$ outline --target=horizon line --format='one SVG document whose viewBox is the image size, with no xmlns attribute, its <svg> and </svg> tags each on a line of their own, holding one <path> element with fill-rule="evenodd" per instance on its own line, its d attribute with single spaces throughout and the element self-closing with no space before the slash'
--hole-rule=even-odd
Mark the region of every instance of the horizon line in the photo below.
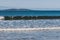
<svg viewBox="0 0 60 40">
<path fill-rule="evenodd" d="M 8 8 L 0 8 L 0 10 L 4 10 L 13 9 L 18 9 L 16 10 L 20 9 L 24 9 L 33 10 L 48 10 L 46 11 L 51 10 L 60 10 L 60 8 L 10 8 L 6 7 Z"/>
</svg>

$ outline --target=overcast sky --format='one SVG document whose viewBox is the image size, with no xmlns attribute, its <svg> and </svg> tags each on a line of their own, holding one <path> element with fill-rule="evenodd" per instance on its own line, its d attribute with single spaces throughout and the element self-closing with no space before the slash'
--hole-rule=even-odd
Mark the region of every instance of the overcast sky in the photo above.
<svg viewBox="0 0 60 40">
<path fill-rule="evenodd" d="M 60 8 L 60 0 L 0 0 L 0 7 L 13 8 L 22 8 L 35 9 L 39 9 L 44 8 L 42 9 L 47 8 L 51 9 L 49 8 L 54 9 L 52 8 L 56 9 Z"/>
</svg>

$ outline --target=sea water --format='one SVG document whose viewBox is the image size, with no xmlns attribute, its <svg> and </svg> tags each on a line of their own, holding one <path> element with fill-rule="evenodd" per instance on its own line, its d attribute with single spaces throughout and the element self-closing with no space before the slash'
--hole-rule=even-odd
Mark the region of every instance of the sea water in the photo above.
<svg viewBox="0 0 60 40">
<path fill-rule="evenodd" d="M 48 30 L 50 31 L 46 30 L 48 31 L 38 31 L 26 32 L 0 32 L 0 40 L 60 40 L 60 30 Z"/>
<path fill-rule="evenodd" d="M 60 30 L 46 30 L 44 31 L 39 31 L 25 32 L 0 32 L 0 40 L 60 40 Z M 0 28 L 38 28 L 43 27 L 41 28 L 50 27 L 60 27 L 60 19 L 41 19 L 39 20 L 0 20 Z M 3 11 L 5 12 L 1 11 L 0 12 L 0 16 L 60 16 L 60 11 L 45 11 L 41 12 L 43 11 L 39 12 L 41 11 L 35 12 L 24 12 L 26 11 L 22 12 L 13 12 L 15 11 L 11 12 L 5 11 L 7 12 Z"/>
<path fill-rule="evenodd" d="M 41 19 L 39 20 L 0 20 L 0 28 L 39 28 L 52 27 L 60 27 L 60 19 Z"/>
<path fill-rule="evenodd" d="M 60 11 L 0 11 L 0 16 L 60 16 Z"/>
<path fill-rule="evenodd" d="M 60 30 L 43 30 L 41 31 L 34 31 L 26 32 L 28 31 L 24 32 L 2 32 L 4 31 L 0 32 L 0 39 L 3 40 L 60 40 Z M 44 27 L 42 28 L 49 27 L 60 27 L 60 19 L 41 19 L 39 20 L 0 20 L 0 28 L 37 28 Z"/>
</svg>

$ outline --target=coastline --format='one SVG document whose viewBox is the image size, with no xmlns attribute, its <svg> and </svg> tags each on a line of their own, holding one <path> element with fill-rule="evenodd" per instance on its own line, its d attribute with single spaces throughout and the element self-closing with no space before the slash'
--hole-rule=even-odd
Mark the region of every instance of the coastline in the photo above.
<svg viewBox="0 0 60 40">
<path fill-rule="evenodd" d="M 46 31 L 51 30 L 60 30 L 60 27 L 47 27 L 45 28 L 0 28 L 0 32 L 17 32 L 28 31 L 41 31 L 48 30 Z"/>
</svg>

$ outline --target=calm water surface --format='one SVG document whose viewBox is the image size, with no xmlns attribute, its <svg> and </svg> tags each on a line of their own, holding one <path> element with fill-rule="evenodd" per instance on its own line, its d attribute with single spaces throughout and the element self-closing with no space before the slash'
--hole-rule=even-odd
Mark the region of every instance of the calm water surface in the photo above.
<svg viewBox="0 0 60 40">
<path fill-rule="evenodd" d="M 0 40 L 60 40 L 60 30 L 50 30 L 48 31 L 37 31 L 33 32 L 35 31 L 29 32 L 0 32 Z"/>
</svg>

